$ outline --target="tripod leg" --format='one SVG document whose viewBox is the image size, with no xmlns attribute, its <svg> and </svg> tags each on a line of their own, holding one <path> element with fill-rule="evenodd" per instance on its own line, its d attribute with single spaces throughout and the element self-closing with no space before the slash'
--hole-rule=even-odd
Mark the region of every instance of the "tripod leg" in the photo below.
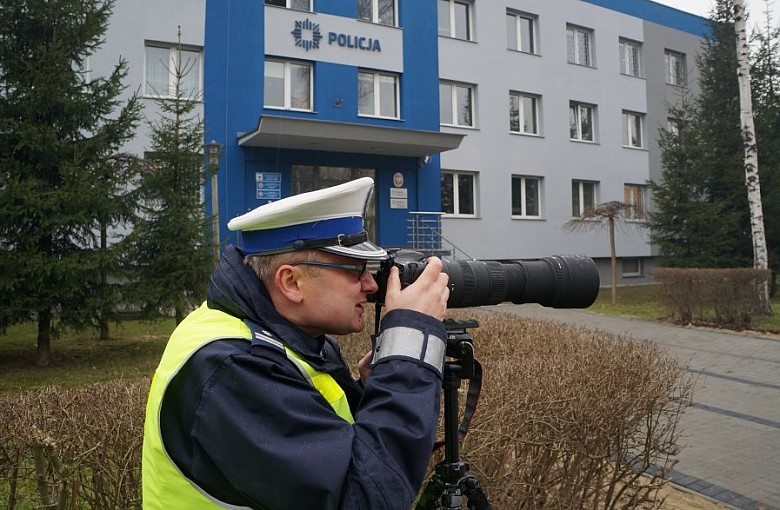
<svg viewBox="0 0 780 510">
<path fill-rule="evenodd" d="M 476 479 L 472 476 L 469 476 L 462 481 L 464 495 L 468 498 L 468 508 L 471 510 L 492 510 L 492 507 L 485 493 Z"/>
</svg>

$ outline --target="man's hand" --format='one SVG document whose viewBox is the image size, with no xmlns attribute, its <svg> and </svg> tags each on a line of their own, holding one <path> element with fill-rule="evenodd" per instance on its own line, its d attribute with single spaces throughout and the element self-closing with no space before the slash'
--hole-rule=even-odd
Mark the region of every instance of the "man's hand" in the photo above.
<svg viewBox="0 0 780 510">
<path fill-rule="evenodd" d="M 402 289 L 399 274 L 398 267 L 392 267 L 388 278 L 385 299 L 385 306 L 387 311 L 395 309 L 409 309 L 432 316 L 442 321 L 446 311 L 446 306 L 449 296 L 448 275 L 442 272 L 442 261 L 436 257 L 429 257 L 424 270 L 416 280 L 406 288 Z"/>
<path fill-rule="evenodd" d="M 365 385 L 371 370 L 370 364 L 373 356 L 373 351 L 369 351 L 358 363 L 358 371 L 360 383 L 363 385 Z"/>
</svg>

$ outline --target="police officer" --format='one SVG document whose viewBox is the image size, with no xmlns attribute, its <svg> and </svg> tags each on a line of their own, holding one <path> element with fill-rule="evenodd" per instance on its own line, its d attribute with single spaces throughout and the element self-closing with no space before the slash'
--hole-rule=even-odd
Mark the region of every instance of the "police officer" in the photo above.
<svg viewBox="0 0 780 510">
<path fill-rule="evenodd" d="M 446 338 L 442 321 L 449 292 L 440 260 L 431 258 L 420 278 L 402 291 L 397 269 L 390 271 L 384 314 L 372 351 L 359 363 L 360 384 L 353 379 L 331 334 L 346 334 L 364 330 L 367 298 L 378 286 L 366 268 L 367 261 L 385 259 L 387 252 L 368 241 L 362 222 L 374 182 L 366 177 L 327 189 L 293 196 L 258 208 L 229 222 L 228 228 L 241 232 L 242 247 L 227 247 L 212 277 L 206 302 L 183 321 L 172 334 L 152 382 L 147 408 L 143 448 L 143 503 L 145 510 L 220 508 L 293 509 L 408 509 L 419 491 L 430 457 L 437 423 Z"/>
</svg>

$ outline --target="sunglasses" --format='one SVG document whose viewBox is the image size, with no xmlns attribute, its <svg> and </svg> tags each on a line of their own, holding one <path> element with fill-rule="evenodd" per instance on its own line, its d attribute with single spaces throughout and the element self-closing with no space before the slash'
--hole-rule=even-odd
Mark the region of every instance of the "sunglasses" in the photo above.
<svg viewBox="0 0 780 510">
<path fill-rule="evenodd" d="M 298 261 L 290 265 L 297 266 L 302 265 L 322 267 L 336 269 L 355 273 L 358 281 L 361 279 L 367 268 L 367 260 L 359 264 L 345 264 L 316 261 Z"/>
</svg>

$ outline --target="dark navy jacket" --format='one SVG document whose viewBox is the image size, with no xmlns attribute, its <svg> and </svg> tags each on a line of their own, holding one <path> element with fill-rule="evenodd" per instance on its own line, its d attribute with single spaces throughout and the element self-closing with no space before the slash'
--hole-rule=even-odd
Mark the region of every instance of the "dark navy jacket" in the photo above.
<svg viewBox="0 0 780 510">
<path fill-rule="evenodd" d="M 431 454 L 439 412 L 441 373 L 410 358 L 389 357 L 375 364 L 363 390 L 352 378 L 334 340 L 326 337 L 312 338 L 276 312 L 262 283 L 244 263 L 242 253 L 235 247 L 227 248 L 212 278 L 207 305 L 244 320 L 248 319 L 267 328 L 314 367 L 329 372 L 346 392 L 356 423 L 345 422 L 282 352 L 265 348 L 251 348 L 247 340 L 227 339 L 213 342 L 198 351 L 173 379 L 163 400 L 161 415 L 162 436 L 177 467 L 213 495 L 235 505 L 261 509 L 409 509 L 421 486 Z M 447 339 L 442 321 L 410 310 L 397 310 L 387 313 L 382 322 L 382 330 L 400 326 Z"/>
</svg>

